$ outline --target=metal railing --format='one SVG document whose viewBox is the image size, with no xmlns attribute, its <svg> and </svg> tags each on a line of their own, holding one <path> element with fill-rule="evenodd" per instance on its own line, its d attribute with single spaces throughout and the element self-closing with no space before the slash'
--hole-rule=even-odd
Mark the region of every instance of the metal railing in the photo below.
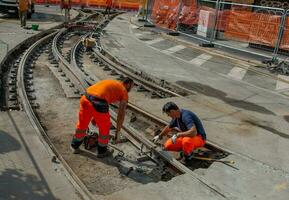
<svg viewBox="0 0 289 200">
<path fill-rule="evenodd" d="M 273 60 L 284 59 L 284 55 L 289 56 L 289 10 L 278 8 L 236 3 L 225 2 L 222 0 L 199 0 L 187 1 L 179 0 L 165 1 L 161 0 L 157 1 L 153 0 L 149 0 L 148 3 L 147 19 L 157 26 L 173 30 L 208 44 L 216 45 L 225 47 L 260 56 L 264 58 Z"/>
</svg>

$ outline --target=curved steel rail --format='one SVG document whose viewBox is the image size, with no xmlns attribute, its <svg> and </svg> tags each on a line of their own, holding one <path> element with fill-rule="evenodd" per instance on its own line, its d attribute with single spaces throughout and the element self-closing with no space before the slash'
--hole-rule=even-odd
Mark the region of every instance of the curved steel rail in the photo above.
<svg viewBox="0 0 289 200">
<path fill-rule="evenodd" d="M 63 34 L 68 30 L 64 28 L 62 28 L 54 38 L 52 44 L 52 51 L 55 58 L 58 62 L 61 62 L 70 73 L 69 77 L 73 80 L 73 82 L 78 84 L 78 88 L 83 91 L 89 86 L 85 80 L 85 78 L 82 73 L 80 69 L 70 64 L 62 55 L 59 51 L 57 47 L 57 42 L 62 34 Z"/>
<path fill-rule="evenodd" d="M 69 75 L 73 82 L 78 83 L 78 87 L 81 91 L 85 91 L 85 87 L 86 89 L 89 85 L 89 79 L 86 78 L 88 77 L 85 77 L 79 68 L 73 65 L 70 65 L 70 64 L 62 55 L 59 51 L 57 47 L 57 42 L 62 34 L 64 34 L 67 30 L 68 29 L 64 28 L 60 30 L 58 34 L 54 37 L 52 45 L 52 51 L 54 56 L 56 60 L 62 63 L 68 71 L 70 75 Z M 85 17 L 82 19 L 78 21 L 81 22 L 94 17 L 100 15 L 100 13 L 96 13 Z"/>
<path fill-rule="evenodd" d="M 27 94 L 26 94 L 24 78 L 24 72 L 26 63 L 30 55 L 33 53 L 34 49 L 38 48 L 42 43 L 52 37 L 56 34 L 56 32 L 46 36 L 35 43 L 29 48 L 23 56 L 21 60 L 19 65 L 17 77 L 18 93 L 24 110 L 27 114 L 31 123 L 37 132 L 38 136 L 39 134 L 40 139 L 44 140 L 43 145 L 44 143 L 52 156 L 55 155 L 61 162 L 64 167 L 64 171 L 69 180 L 74 186 L 84 199 L 90 200 L 91 199 L 95 199 L 94 197 L 89 191 L 79 178 L 76 175 L 64 159 L 58 152 L 45 131 L 41 125 L 32 108 L 29 101 Z"/>
<path fill-rule="evenodd" d="M 209 188 L 212 192 L 216 193 L 216 195 L 220 195 L 221 197 L 226 198 L 226 196 L 220 192 L 213 186 L 212 186 L 208 184 L 199 176 L 194 172 L 178 161 L 170 154 L 168 152 L 164 151 L 158 146 L 144 137 L 137 130 L 130 128 L 129 124 L 124 124 L 122 133 L 128 138 L 128 140 L 132 142 L 136 147 L 141 148 L 140 145 L 142 146 L 144 145 L 147 149 L 167 162 L 175 169 L 180 173 L 185 173 L 189 174 L 197 180 L 203 185 Z M 160 89 L 171 94 L 173 94 L 180 97 L 184 97 L 182 96 L 165 89 L 158 86 L 154 86 L 151 82 L 146 81 L 147 86 Z M 117 113 L 112 110 L 110 112 L 114 125 L 116 124 L 117 114 Z M 136 110 L 140 111 L 141 109 L 129 103 L 129 106 Z M 110 64 L 108 65 L 114 64 L 114 63 L 106 58 L 105 57 L 105 61 Z M 132 77 L 138 80 L 140 78 L 130 72 Z M 142 111 L 143 114 L 152 117 L 152 115 L 147 113 L 147 112 Z M 165 122 L 159 120 L 160 124 Z M 102 53 L 101 56 L 103 57 Z M 119 70 L 123 71 L 122 69 Z M 156 117 L 153 118 L 156 119 Z"/>
<path fill-rule="evenodd" d="M 176 97 L 183 97 L 183 96 L 175 92 L 173 92 L 160 86 L 158 86 L 146 80 L 145 80 L 132 72 L 121 67 L 121 66 L 110 60 L 106 57 L 100 52 L 100 51 L 96 50 L 94 51 L 97 57 L 104 63 L 114 68 L 127 76 L 128 76 L 137 81 L 135 82 L 143 85 L 148 88 L 152 88 L 156 90 L 161 91 Z M 101 48 L 103 53 L 109 54 L 108 53 Z"/>
</svg>

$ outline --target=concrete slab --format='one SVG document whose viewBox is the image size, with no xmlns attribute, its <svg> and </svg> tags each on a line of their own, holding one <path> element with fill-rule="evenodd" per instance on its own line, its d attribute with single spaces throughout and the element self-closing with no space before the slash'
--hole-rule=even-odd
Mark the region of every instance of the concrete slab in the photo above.
<svg viewBox="0 0 289 200">
<path fill-rule="evenodd" d="M 284 199 L 288 197 L 288 187 L 289 159 L 287 155 L 289 148 L 288 120 L 284 117 L 288 115 L 288 98 L 275 92 L 276 80 L 263 74 L 249 70 L 242 74 L 243 80 L 233 80 L 228 75 L 233 68 L 242 64 L 242 70 L 246 64 L 215 55 L 201 66 L 195 66 L 180 58 L 181 52 L 187 52 L 186 48 L 179 51 L 177 58 L 172 54 L 168 55 L 161 53 L 163 49 L 178 45 L 178 40 L 174 42 L 165 40 L 148 46 L 134 36 L 134 32 L 130 31 L 125 24 L 119 25 L 120 22 L 113 21 L 107 26 L 108 34 L 102 38 L 103 47 L 118 59 L 137 70 L 141 70 L 153 76 L 174 82 L 198 94 L 187 98 L 172 98 L 152 100 L 144 102 L 140 99 L 130 99 L 130 101 L 163 119 L 169 120 L 166 116 L 162 115 L 161 108 L 167 101 L 175 101 L 180 107 L 190 109 L 199 115 L 203 122 L 210 141 L 220 146 L 230 150 L 235 153 L 227 159 L 233 159 L 237 162 L 236 166 L 239 170 L 220 164 L 215 164 L 207 170 L 195 170 L 210 184 L 218 188 L 231 199 Z M 123 48 L 114 48 L 112 44 L 115 40 Z M 151 104 L 159 105 L 159 109 L 151 109 Z M 129 14 L 121 17 L 129 19 Z M 214 70 L 214 63 L 217 66 L 218 70 Z M 198 55 L 202 54 L 202 49 Z M 134 188 L 137 192 L 139 188 Z M 121 192 L 120 196 L 125 195 Z"/>
<path fill-rule="evenodd" d="M 1 168 L 0 169 L 0 199 L 67 199 L 80 199 L 80 198 L 76 191 L 63 172 L 63 169 L 61 165 L 51 162 L 52 156 L 37 134 L 27 118 L 25 113 L 18 111 L 13 112 L 1 112 L 0 117 L 0 142 L 2 147 L 0 151 Z"/>
<path fill-rule="evenodd" d="M 198 182 L 198 181 L 187 174 L 173 178 L 170 182 L 165 182 L 153 183 L 142 186 L 132 188 L 121 191 L 105 197 L 105 200 L 119 199 L 120 200 L 135 199 L 140 200 L 155 199 L 153 200 L 175 199 L 182 200 L 193 199 L 191 198 L 200 200 L 205 199 L 215 199 L 213 200 L 226 199 L 216 193 L 209 190 Z"/>
</svg>

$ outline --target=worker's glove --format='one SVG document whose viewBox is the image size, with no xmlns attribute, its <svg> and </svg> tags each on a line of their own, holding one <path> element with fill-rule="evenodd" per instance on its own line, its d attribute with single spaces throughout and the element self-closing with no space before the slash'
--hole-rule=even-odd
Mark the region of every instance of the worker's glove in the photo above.
<svg viewBox="0 0 289 200">
<path fill-rule="evenodd" d="M 171 138 L 174 145 L 176 142 L 177 138 L 177 134 L 174 134 Z"/>
<path fill-rule="evenodd" d="M 96 123 L 94 119 L 92 119 L 91 122 L 92 125 L 95 126 L 96 126 Z"/>
<path fill-rule="evenodd" d="M 153 138 L 153 142 L 156 143 L 160 140 L 160 136 L 158 135 Z"/>
</svg>

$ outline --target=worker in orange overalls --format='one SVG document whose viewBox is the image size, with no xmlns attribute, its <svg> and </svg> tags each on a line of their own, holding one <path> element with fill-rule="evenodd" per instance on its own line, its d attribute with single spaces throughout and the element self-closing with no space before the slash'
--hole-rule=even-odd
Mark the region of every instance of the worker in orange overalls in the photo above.
<svg viewBox="0 0 289 200">
<path fill-rule="evenodd" d="M 18 7 L 18 11 L 21 27 L 24 27 L 25 29 L 26 25 L 26 21 L 27 17 L 28 9 L 31 3 L 30 0 L 17 0 Z"/>
<path fill-rule="evenodd" d="M 168 116 L 172 118 L 171 123 L 163 129 L 159 135 L 155 136 L 153 140 L 155 143 L 161 139 L 165 135 L 166 135 L 174 129 L 178 132 L 169 139 L 164 143 L 164 149 L 170 151 L 181 151 L 180 157 L 179 159 L 185 158 L 185 162 L 191 159 L 192 154 L 195 149 L 201 147 L 205 145 L 206 138 L 206 134 L 202 124 L 200 120 L 197 115 L 192 112 L 188 110 L 183 109 L 179 109 L 177 105 L 173 102 L 168 102 L 163 106 L 163 110 Z"/>
<path fill-rule="evenodd" d="M 113 1 L 111 0 L 106 0 L 106 8 L 105 13 L 109 18 L 111 8 L 113 3 Z"/>
<path fill-rule="evenodd" d="M 107 147 L 109 140 L 109 135 L 111 123 L 110 120 L 109 108 L 109 104 L 119 102 L 119 105 L 117 117 L 116 133 L 115 137 L 116 139 L 116 143 L 120 141 L 120 137 L 119 133 L 123 123 L 125 115 L 125 111 L 128 101 L 128 93 L 134 85 L 133 80 L 129 78 L 125 78 L 121 81 L 113 80 L 104 80 L 97 83 L 91 86 L 86 90 L 86 94 L 81 97 L 80 102 L 80 107 L 78 121 L 76 126 L 76 130 L 71 143 L 71 148 L 74 153 L 79 153 L 79 147 L 82 143 L 84 138 L 86 135 L 89 123 L 92 121 L 97 125 L 99 129 L 98 144 L 98 153 L 97 157 L 101 158 L 109 155 L 111 152 L 108 151 Z"/>
<path fill-rule="evenodd" d="M 60 7 L 62 11 L 64 8 L 65 14 L 65 23 L 69 23 L 70 19 L 70 14 L 71 4 L 71 0 L 61 0 L 61 2 Z"/>
</svg>

